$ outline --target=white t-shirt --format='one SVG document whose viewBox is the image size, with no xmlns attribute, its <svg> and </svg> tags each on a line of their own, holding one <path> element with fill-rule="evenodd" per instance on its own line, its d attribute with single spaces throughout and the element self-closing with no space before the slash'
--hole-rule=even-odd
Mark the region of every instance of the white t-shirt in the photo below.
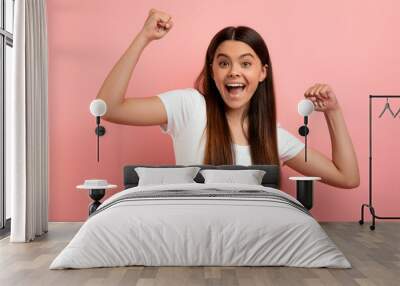
<svg viewBox="0 0 400 286">
<path fill-rule="evenodd" d="M 189 88 L 169 91 L 158 95 L 163 103 L 167 113 L 168 120 L 167 124 L 160 125 L 163 133 L 166 133 L 172 136 L 176 162 L 177 165 L 203 164 L 205 149 L 205 140 L 206 132 L 203 132 L 206 126 L 207 117 L 206 112 L 206 103 L 204 97 L 195 89 Z M 277 123 L 277 135 L 279 159 L 283 162 L 292 158 L 300 152 L 304 147 L 304 143 L 284 129 Z M 241 145 L 234 144 L 236 162 L 235 165 L 252 165 L 250 151 L 250 147 Z"/>
</svg>

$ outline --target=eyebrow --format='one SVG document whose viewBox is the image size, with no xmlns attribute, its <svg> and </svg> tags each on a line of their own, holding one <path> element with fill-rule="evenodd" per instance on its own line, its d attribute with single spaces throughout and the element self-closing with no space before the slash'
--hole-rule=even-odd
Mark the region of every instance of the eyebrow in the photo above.
<svg viewBox="0 0 400 286">
<path fill-rule="evenodd" d="M 246 56 L 250 56 L 254 58 L 254 56 L 250 53 L 245 53 L 247 54 L 243 54 L 238 58 L 242 58 Z M 216 58 L 223 56 L 224 56 L 228 58 L 229 58 L 229 56 L 225 54 L 221 53 L 219 53 Z"/>
</svg>

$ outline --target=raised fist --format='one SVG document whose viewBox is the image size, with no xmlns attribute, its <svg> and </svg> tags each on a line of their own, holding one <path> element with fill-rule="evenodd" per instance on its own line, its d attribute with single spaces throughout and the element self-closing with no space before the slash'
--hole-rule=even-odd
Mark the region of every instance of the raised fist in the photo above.
<svg viewBox="0 0 400 286">
<path fill-rule="evenodd" d="M 141 33 L 147 40 L 151 41 L 156 39 L 160 39 L 166 35 L 170 31 L 173 26 L 172 17 L 166 13 L 159 11 L 155 9 L 151 9 L 142 29 Z"/>
</svg>

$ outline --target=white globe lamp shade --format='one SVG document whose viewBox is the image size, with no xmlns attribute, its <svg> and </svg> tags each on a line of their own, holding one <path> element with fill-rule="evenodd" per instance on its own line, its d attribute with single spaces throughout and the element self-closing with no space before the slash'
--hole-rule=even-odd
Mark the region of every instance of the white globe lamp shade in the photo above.
<svg viewBox="0 0 400 286">
<path fill-rule="evenodd" d="M 302 99 L 298 104 L 298 113 L 302 116 L 307 116 L 313 112 L 314 110 L 314 105 L 312 101 L 308 99 Z"/>
<path fill-rule="evenodd" d="M 96 99 L 92 101 L 90 105 L 90 111 L 92 115 L 97 117 L 98 116 L 102 116 L 106 113 L 107 109 L 107 106 L 105 102 L 101 99 Z"/>
</svg>

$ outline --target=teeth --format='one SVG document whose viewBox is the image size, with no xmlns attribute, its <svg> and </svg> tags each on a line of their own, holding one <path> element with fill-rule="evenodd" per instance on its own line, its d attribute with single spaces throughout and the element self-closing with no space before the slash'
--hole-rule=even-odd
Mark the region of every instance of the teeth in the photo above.
<svg viewBox="0 0 400 286">
<path fill-rule="evenodd" d="M 237 83 L 233 83 L 231 84 L 226 84 L 226 86 L 231 87 L 244 87 L 244 84 Z"/>
</svg>

